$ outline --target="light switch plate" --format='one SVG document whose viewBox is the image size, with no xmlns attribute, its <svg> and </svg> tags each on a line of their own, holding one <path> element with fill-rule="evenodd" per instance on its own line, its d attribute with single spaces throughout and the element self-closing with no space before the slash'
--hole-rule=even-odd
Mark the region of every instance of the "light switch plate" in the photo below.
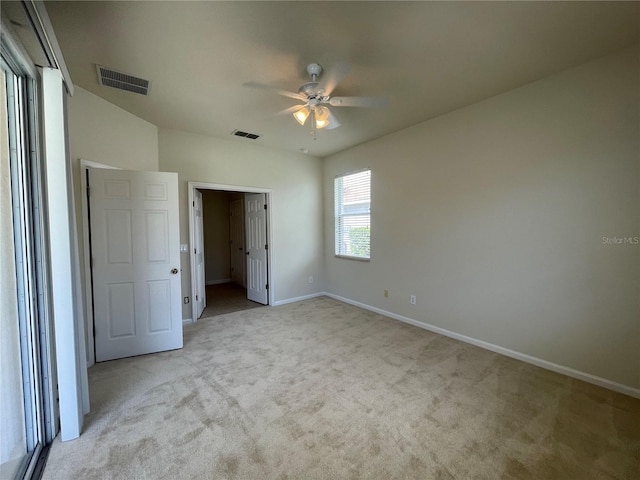
<svg viewBox="0 0 640 480">
<path fill-rule="evenodd" d="M 183 253 L 187 253 L 188 251 L 188 244 L 180 244 L 180 252 Z"/>
</svg>

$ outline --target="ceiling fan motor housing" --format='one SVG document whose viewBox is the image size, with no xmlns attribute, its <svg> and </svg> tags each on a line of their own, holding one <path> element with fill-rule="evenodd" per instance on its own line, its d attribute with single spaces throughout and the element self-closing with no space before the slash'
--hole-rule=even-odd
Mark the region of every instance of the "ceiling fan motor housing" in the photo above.
<svg viewBox="0 0 640 480">
<path fill-rule="evenodd" d="M 298 89 L 298 93 L 302 94 L 308 98 L 312 98 L 316 96 L 320 93 L 319 88 L 318 90 L 319 82 L 309 82 L 304 84 Z"/>
<path fill-rule="evenodd" d="M 308 73 L 311 77 L 314 82 L 318 78 L 322 71 L 322 66 L 316 63 L 312 63 L 308 65 L 306 69 Z"/>
</svg>

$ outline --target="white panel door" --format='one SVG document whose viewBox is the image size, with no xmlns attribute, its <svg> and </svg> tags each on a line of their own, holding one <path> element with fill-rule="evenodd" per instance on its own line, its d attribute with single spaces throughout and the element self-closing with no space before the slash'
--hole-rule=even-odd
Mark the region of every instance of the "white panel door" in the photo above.
<svg viewBox="0 0 640 480">
<path fill-rule="evenodd" d="M 266 211 L 266 197 L 264 193 L 259 194 L 245 194 L 245 201 L 246 247 L 247 269 L 247 299 L 263 304 L 268 304 L 267 265 L 267 234 Z"/>
<path fill-rule="evenodd" d="M 244 239 L 244 220 L 242 200 L 235 200 L 230 202 L 230 249 L 231 271 L 231 278 L 233 282 L 246 288 L 245 276 L 246 274 L 245 264 Z"/>
<path fill-rule="evenodd" d="M 193 204 L 195 220 L 195 243 L 193 247 L 196 261 L 196 273 L 195 277 L 196 281 L 196 297 L 194 301 L 194 306 L 198 319 L 206 306 L 206 292 L 204 250 L 203 215 L 203 210 L 202 193 L 198 190 L 194 190 L 194 197 Z"/>
<path fill-rule="evenodd" d="M 178 200 L 178 177 L 176 173 L 156 172 L 137 172 L 121 170 L 89 169 L 91 242 L 96 362 L 180 348 L 183 346 L 181 308 L 181 293 Z"/>
</svg>

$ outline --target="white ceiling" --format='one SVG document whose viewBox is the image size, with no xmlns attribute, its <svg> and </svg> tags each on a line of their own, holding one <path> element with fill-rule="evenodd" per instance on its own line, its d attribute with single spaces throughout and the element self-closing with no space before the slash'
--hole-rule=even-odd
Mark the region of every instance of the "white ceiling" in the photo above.
<svg viewBox="0 0 640 480">
<path fill-rule="evenodd" d="M 640 42 L 640 2 L 173 2 L 46 2 L 46 7 L 75 84 L 160 127 L 250 142 L 230 135 L 234 128 L 263 135 L 255 143 L 292 151 L 308 150 L 310 154 L 322 157 L 500 93 Z M 309 127 L 300 127 L 290 115 L 273 115 L 294 104 L 295 100 L 242 86 L 250 80 L 293 91 L 308 79 L 304 66 L 315 61 L 328 68 L 340 61 L 348 61 L 354 69 L 333 94 L 387 96 L 391 104 L 385 109 L 331 108 L 343 126 L 333 131 L 320 131 L 314 142 Z M 151 94 L 147 97 L 98 85 L 96 63 L 151 80 Z"/>
</svg>

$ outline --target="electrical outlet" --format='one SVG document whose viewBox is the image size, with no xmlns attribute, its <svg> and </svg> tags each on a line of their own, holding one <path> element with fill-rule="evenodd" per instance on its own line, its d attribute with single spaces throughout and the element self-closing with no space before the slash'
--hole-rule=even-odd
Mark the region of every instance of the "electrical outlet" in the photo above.
<svg viewBox="0 0 640 480">
<path fill-rule="evenodd" d="M 309 284 L 313 284 L 314 282 L 313 276 L 309 276 L 308 278 L 308 282 Z"/>
<path fill-rule="evenodd" d="M 183 298 L 183 303 L 185 304 L 189 304 L 189 298 L 188 296 Z"/>
<path fill-rule="evenodd" d="M 416 297 L 415 295 L 411 295 L 410 298 L 410 304 L 415 305 L 416 305 Z"/>
<path fill-rule="evenodd" d="M 385 289 L 384 292 L 384 297 L 387 298 L 389 297 L 389 293 L 388 290 Z"/>
</svg>

